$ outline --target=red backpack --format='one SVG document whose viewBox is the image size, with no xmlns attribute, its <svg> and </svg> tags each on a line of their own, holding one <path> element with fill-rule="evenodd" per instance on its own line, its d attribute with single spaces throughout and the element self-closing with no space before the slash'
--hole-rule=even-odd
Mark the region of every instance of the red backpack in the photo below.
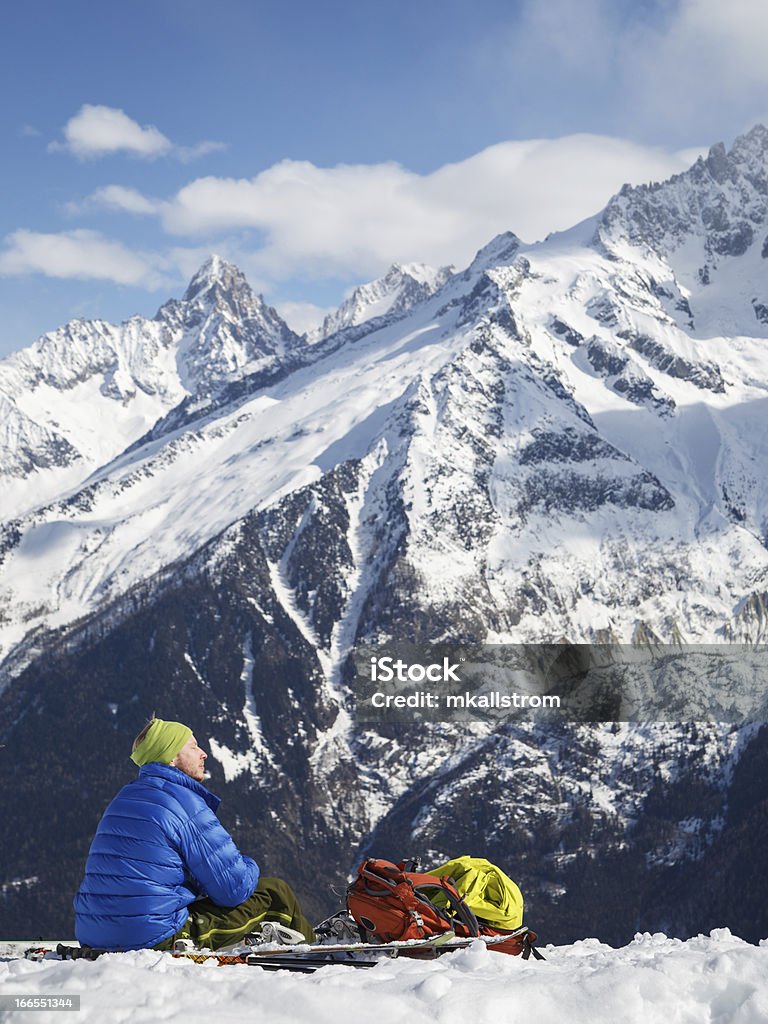
<svg viewBox="0 0 768 1024">
<path fill-rule="evenodd" d="M 507 932 L 479 921 L 457 889 L 452 878 L 406 870 L 406 862 L 396 863 L 379 859 L 367 859 L 358 868 L 357 877 L 347 889 L 347 909 L 369 942 L 386 942 L 428 938 L 451 930 L 457 937 L 494 936 L 508 935 L 509 939 L 490 946 L 492 950 L 528 958 L 532 952 L 538 960 L 542 955 L 533 947 L 538 935 L 524 927 Z M 447 909 L 436 906 L 430 899 L 440 892 Z"/>
<path fill-rule="evenodd" d="M 425 873 L 406 871 L 406 863 L 395 864 L 387 860 L 369 859 L 360 864 L 356 880 L 347 889 L 347 907 L 356 922 L 364 931 L 369 941 L 389 942 L 425 938 L 452 930 L 459 937 L 478 936 L 480 932 L 477 920 L 469 909 L 450 878 L 439 878 Z M 452 914 L 435 906 L 430 900 L 428 894 L 438 890 L 447 898 Z"/>
</svg>

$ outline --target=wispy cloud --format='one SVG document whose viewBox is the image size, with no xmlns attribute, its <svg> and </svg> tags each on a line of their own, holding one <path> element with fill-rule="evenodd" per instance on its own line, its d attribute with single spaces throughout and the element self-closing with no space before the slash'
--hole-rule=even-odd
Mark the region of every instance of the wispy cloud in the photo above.
<svg viewBox="0 0 768 1024">
<path fill-rule="evenodd" d="M 224 151 L 227 147 L 225 143 L 213 141 L 204 141 L 193 146 L 182 146 L 178 145 L 174 146 L 173 153 L 182 163 L 187 163 L 202 157 L 210 153 Z"/>
<path fill-rule="evenodd" d="M 105 280 L 124 285 L 140 286 L 153 289 L 164 286 L 168 279 L 162 271 L 162 259 L 130 250 L 120 242 L 106 238 L 98 232 L 81 229 L 60 233 L 43 233 L 21 228 L 5 238 L 5 250 L 0 250 L 0 275 L 8 276 L 38 273 L 55 278 L 90 280 Z"/>
<path fill-rule="evenodd" d="M 211 152 L 225 148 L 224 143 L 205 141 L 191 147 L 176 145 L 154 125 L 141 125 L 126 114 L 123 110 L 102 105 L 85 104 L 66 124 L 63 130 L 64 140 L 49 143 L 49 151 L 65 151 L 82 160 L 92 159 L 120 153 L 149 160 L 171 155 L 185 163 Z"/>
<path fill-rule="evenodd" d="M 756 90 L 768 88 L 768 64 L 763 43 L 768 33 L 768 6 L 760 0 L 655 0 L 630 5 L 609 0 L 546 0 L 522 0 L 518 19 L 492 34 L 482 48 L 484 65 L 493 67 L 497 94 L 509 99 L 509 91 L 538 98 L 556 93 L 571 113 L 571 120 L 579 119 L 578 103 L 598 108 L 607 124 L 612 116 L 632 125 L 634 133 L 675 134 L 676 125 L 698 132 L 708 131 L 716 116 L 733 124 L 738 132 L 754 123 L 746 111 L 755 112 Z"/>
<path fill-rule="evenodd" d="M 134 188 L 113 184 L 98 189 L 84 199 L 67 203 L 65 209 L 70 216 L 74 216 L 92 209 L 103 209 L 115 212 L 122 212 L 141 215 L 148 215 L 160 213 L 164 205 L 163 201 L 147 197 Z"/>
<path fill-rule="evenodd" d="M 645 95 L 650 112 L 670 111 L 669 97 L 674 96 L 678 117 L 690 110 L 705 110 L 712 105 L 722 108 L 747 96 L 754 99 L 755 89 L 768 86 L 768 62 L 765 58 L 765 40 L 768 33 L 768 6 L 760 0 L 730 0 L 726 5 L 719 0 L 680 0 L 668 10 L 665 20 L 644 30 L 641 47 L 634 47 L 632 38 L 627 40 L 624 48 L 630 61 L 625 73 L 632 75 L 633 95 L 640 102 Z"/>
</svg>

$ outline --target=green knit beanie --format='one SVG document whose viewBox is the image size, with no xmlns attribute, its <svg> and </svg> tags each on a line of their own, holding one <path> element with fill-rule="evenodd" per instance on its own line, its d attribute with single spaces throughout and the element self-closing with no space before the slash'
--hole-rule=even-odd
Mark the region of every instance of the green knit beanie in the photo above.
<svg viewBox="0 0 768 1024">
<path fill-rule="evenodd" d="M 131 755 L 131 760 L 139 767 L 151 762 L 159 762 L 167 765 L 175 758 L 192 734 L 192 730 L 187 726 L 179 722 L 154 719 L 147 733 L 144 738 Z"/>
</svg>

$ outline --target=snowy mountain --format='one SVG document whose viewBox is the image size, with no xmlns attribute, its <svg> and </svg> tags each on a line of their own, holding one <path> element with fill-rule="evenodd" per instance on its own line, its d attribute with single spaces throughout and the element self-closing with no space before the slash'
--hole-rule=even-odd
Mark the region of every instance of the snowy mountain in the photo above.
<svg viewBox="0 0 768 1024">
<path fill-rule="evenodd" d="M 96 469 L 128 447 L 182 401 L 200 401 L 234 378 L 288 363 L 301 341 L 268 305 L 254 295 L 239 269 L 213 255 L 194 276 L 182 300 L 166 302 L 151 321 L 137 316 L 118 326 L 101 321 L 76 321 L 43 336 L 29 348 L 0 361 L 0 478 L 4 478 L 3 519 L 7 518 L 85 480 Z"/>
<path fill-rule="evenodd" d="M 43 817 L 30 758 L 63 729 L 89 738 L 75 769 L 63 747 L 49 751 L 57 776 L 58 865 L 73 889 L 98 812 L 131 768 L 115 762 L 150 712 L 188 720 L 211 752 L 212 786 L 227 795 L 239 841 L 309 890 L 328 863 L 350 868 L 362 848 L 397 857 L 419 851 L 427 859 L 471 851 L 498 861 L 533 895 L 532 927 L 556 924 L 562 934 L 583 935 L 586 915 L 617 943 L 639 928 L 694 931 L 726 922 L 756 936 L 764 919 L 743 886 L 765 889 L 733 855 L 766 840 L 765 798 L 755 782 L 766 761 L 768 732 L 755 725 L 538 722 L 365 722 L 354 715 L 352 650 L 370 643 L 762 644 L 768 593 L 765 395 L 768 385 L 767 324 L 760 316 L 768 136 L 761 126 L 666 183 L 622 190 L 598 216 L 533 246 L 502 233 L 458 274 L 399 268 L 361 292 L 324 338 L 305 344 L 254 296 L 238 270 L 213 257 L 181 299 L 164 305 L 153 321 L 72 324 L 0 365 L 9 500 L 0 531 L 0 737 L 14 789 L 3 809 L 30 845 L 0 854 L 0 884 L 10 884 L 14 915 L 38 906 L 52 929 L 66 919 L 69 897 L 43 898 L 53 867 L 38 843 Z M 717 892 L 701 895 L 701 871 L 715 872 Z"/>
<path fill-rule="evenodd" d="M 332 335 L 346 327 L 355 326 L 385 316 L 389 322 L 406 314 L 416 305 L 439 290 L 456 270 L 452 265 L 436 269 L 420 263 L 392 264 L 385 276 L 356 288 L 337 310 L 325 317 L 321 326 L 309 335 L 309 341 L 314 342 Z"/>
</svg>

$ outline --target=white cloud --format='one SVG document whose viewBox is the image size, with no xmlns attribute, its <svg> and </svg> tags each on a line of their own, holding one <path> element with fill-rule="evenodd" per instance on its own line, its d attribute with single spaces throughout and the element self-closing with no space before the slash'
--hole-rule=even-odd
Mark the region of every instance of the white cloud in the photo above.
<svg viewBox="0 0 768 1024">
<path fill-rule="evenodd" d="M 178 289 L 190 279 L 212 252 L 211 245 L 176 246 L 157 251 L 137 251 L 96 231 L 79 229 L 57 233 L 46 233 L 20 229 L 4 237 L 5 248 L 0 249 L 0 277 L 36 274 L 62 279 L 99 280 L 149 289 Z M 237 238 L 217 240 L 216 249 L 223 257 L 241 267 L 255 292 L 266 293 L 272 285 L 268 280 L 259 276 L 251 253 L 240 246 Z M 310 310 L 310 304 L 296 303 L 297 308 L 304 305 Z"/>
<path fill-rule="evenodd" d="M 591 135 L 576 135 L 557 139 L 499 143 L 459 163 L 446 165 L 427 175 L 416 174 L 395 163 L 320 168 L 308 162 L 285 160 L 251 179 L 197 178 L 159 208 L 165 230 L 176 235 L 211 236 L 221 231 L 259 231 L 265 242 L 251 258 L 260 273 L 274 280 L 299 274 L 320 277 L 377 275 L 393 261 L 421 260 L 435 264 L 466 264 L 477 249 L 502 230 L 512 229 L 528 242 L 571 225 L 598 211 L 623 184 L 663 179 L 686 168 L 691 161 L 679 155 L 613 138 Z"/>
<path fill-rule="evenodd" d="M 174 147 L 174 153 L 181 162 L 187 163 L 213 152 L 225 151 L 227 147 L 225 143 L 212 141 L 205 141 L 190 147 L 180 146 Z"/>
<path fill-rule="evenodd" d="M 85 199 L 81 201 L 68 203 L 65 210 L 71 215 L 75 215 L 83 211 L 93 208 L 101 208 L 113 211 L 143 215 L 158 214 L 163 206 L 162 201 L 146 197 L 136 189 L 119 185 L 109 185 L 98 189 Z"/>
<path fill-rule="evenodd" d="M 279 314 L 292 330 L 299 334 L 303 334 L 321 325 L 326 315 L 334 312 L 337 307 L 321 307 L 311 303 L 290 301 L 281 301 L 273 303 Z"/>
<path fill-rule="evenodd" d="M 85 104 L 65 125 L 63 131 L 65 141 L 51 143 L 48 148 L 52 151 L 64 150 L 81 159 L 89 159 L 122 153 L 145 159 L 151 159 L 171 155 L 185 162 L 219 149 L 225 148 L 223 143 L 205 141 L 193 147 L 176 146 L 154 125 L 142 126 L 126 114 L 123 110 L 102 105 Z"/>
<path fill-rule="evenodd" d="M 82 229 L 55 234 L 19 229 L 5 238 L 6 248 L 0 252 L 0 275 L 10 276 L 37 273 L 56 278 L 91 280 L 107 280 L 120 284 L 146 287 L 152 289 L 164 286 L 166 279 L 161 272 L 158 259 L 132 251 L 120 243 L 106 238 L 97 232 Z"/>
<path fill-rule="evenodd" d="M 690 166 L 699 151 L 673 153 L 611 137 L 581 134 L 550 140 L 503 142 L 428 174 L 417 174 L 395 163 L 322 168 L 305 161 L 282 161 L 250 179 L 198 177 L 166 201 L 145 196 L 134 188 L 112 184 L 99 189 L 69 212 L 98 208 L 136 215 L 155 215 L 167 233 L 184 238 L 190 244 L 166 247 L 155 253 L 138 253 L 91 230 L 46 234 L 23 230 L 10 235 L 0 256 L 0 274 L 37 272 L 60 277 L 98 278 L 153 287 L 161 280 L 174 286 L 192 274 L 213 248 L 242 267 L 257 291 L 273 293 L 281 281 L 314 279 L 356 283 L 381 275 L 392 262 L 421 261 L 435 265 L 465 266 L 478 249 L 503 230 L 513 230 L 528 242 L 568 227 L 600 210 L 625 181 L 635 184 L 663 179 Z M 303 303 L 282 304 L 296 330 L 315 325 L 326 310 Z"/>
<path fill-rule="evenodd" d="M 141 126 L 119 109 L 98 105 L 85 104 L 67 123 L 64 128 L 65 144 L 54 143 L 52 148 L 63 148 L 80 158 L 86 159 L 122 152 L 145 158 L 154 158 L 168 153 L 172 148 L 172 142 L 154 126 Z"/>
</svg>

